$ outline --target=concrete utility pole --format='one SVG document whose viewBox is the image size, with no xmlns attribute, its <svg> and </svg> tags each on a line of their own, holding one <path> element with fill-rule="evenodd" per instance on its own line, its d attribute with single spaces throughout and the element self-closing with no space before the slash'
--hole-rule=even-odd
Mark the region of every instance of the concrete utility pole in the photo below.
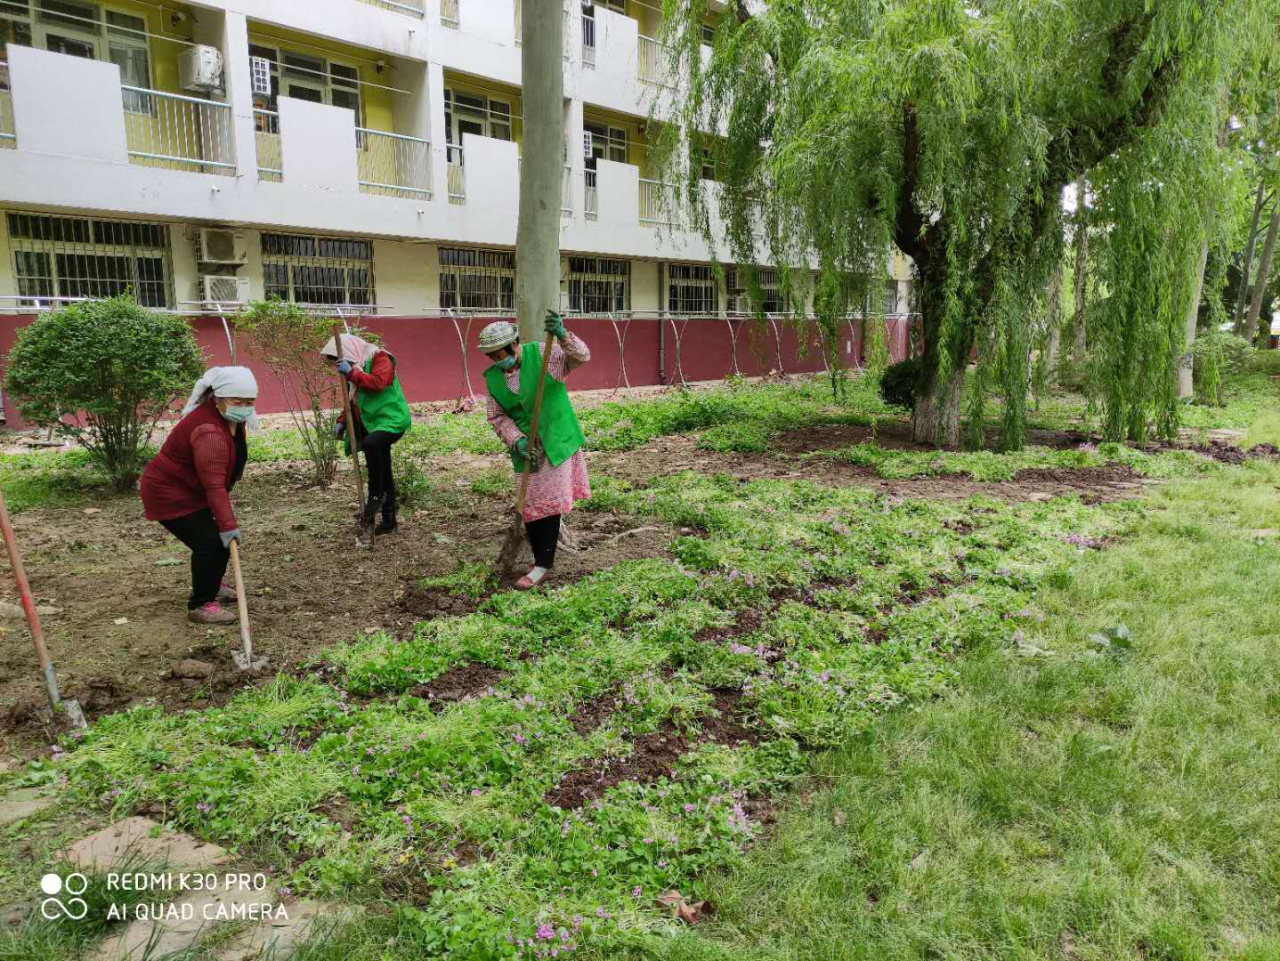
<svg viewBox="0 0 1280 961">
<path fill-rule="evenodd" d="M 563 49 L 563 17 L 561 0 L 523 0 L 522 27 L 523 148 L 520 169 L 520 193 L 516 251 L 517 263 L 516 303 L 522 343 L 541 341 L 545 310 L 558 308 L 560 272 L 559 242 L 562 178 L 564 162 Z"/>
</svg>

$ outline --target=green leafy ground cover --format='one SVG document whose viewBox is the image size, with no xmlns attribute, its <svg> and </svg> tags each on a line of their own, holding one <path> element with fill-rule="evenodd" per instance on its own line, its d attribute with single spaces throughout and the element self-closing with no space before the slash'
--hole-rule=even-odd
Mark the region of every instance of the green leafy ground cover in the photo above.
<svg viewBox="0 0 1280 961">
<path fill-rule="evenodd" d="M 860 489 L 832 489 L 805 482 L 751 481 L 689 473 L 636 487 L 602 478 L 592 508 L 653 514 L 698 530 L 673 546 L 677 559 L 627 563 L 549 593 L 495 595 L 478 613 L 423 622 L 409 641 L 375 635 L 326 652 L 313 676 L 283 677 L 218 709 L 174 715 L 145 707 L 103 719 L 47 773 L 65 777 L 68 803 L 95 805 L 118 816 L 157 803 L 173 823 L 263 862 L 298 893 L 396 905 L 375 930 L 394 933 L 406 957 L 441 951 L 457 957 L 511 955 L 550 924 L 557 942 L 605 952 L 672 923 L 653 898 L 673 888 L 696 900 L 714 869 L 732 866 L 759 833 L 759 814 L 804 775 L 814 749 L 833 747 L 898 705 L 924 703 L 952 687 L 957 650 L 1012 635 L 1035 587 L 1074 565 L 1105 537 L 1125 536 L 1138 516 L 1133 506 L 1086 507 L 1073 500 L 1014 507 L 980 499 L 961 505 L 900 501 Z M 620 784 L 580 806 L 558 795 L 564 778 L 618 764 L 663 736 L 673 743 L 658 775 Z M 419 689 L 463 664 L 501 671 L 479 696 L 436 709 Z M 718 704 L 729 704 L 752 743 L 719 743 L 706 737 Z M 610 711 L 597 728 L 578 731 L 572 720 L 603 696 Z"/>
</svg>

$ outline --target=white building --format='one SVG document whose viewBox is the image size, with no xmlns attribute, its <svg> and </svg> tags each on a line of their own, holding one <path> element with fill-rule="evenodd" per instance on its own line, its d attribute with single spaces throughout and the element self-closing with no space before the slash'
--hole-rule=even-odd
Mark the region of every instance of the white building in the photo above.
<svg viewBox="0 0 1280 961">
<path fill-rule="evenodd" d="M 519 0 L 0 0 L 0 306 L 31 297 L 105 296 L 130 288 L 147 304 L 184 311 L 195 302 L 276 296 L 311 303 L 370 305 L 383 314 L 429 315 L 452 309 L 492 312 L 513 307 L 521 118 Z M 647 157 L 651 98 L 665 85 L 658 34 L 660 0 L 605 0 L 581 7 L 576 0 L 564 11 L 566 154 L 561 238 L 564 308 L 585 313 L 671 311 L 699 314 L 749 308 L 716 283 L 705 243 L 678 225 Z M 905 303 L 907 267 L 898 257 L 887 280 L 891 304 Z"/>
</svg>

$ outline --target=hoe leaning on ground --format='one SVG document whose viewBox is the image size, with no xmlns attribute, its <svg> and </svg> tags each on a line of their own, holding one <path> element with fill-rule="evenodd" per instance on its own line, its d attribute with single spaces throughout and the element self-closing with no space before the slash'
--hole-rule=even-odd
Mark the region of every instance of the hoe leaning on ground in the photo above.
<svg viewBox="0 0 1280 961">
<path fill-rule="evenodd" d="M 541 366 L 530 423 L 529 440 L 522 478 L 510 525 L 497 561 L 497 568 L 501 576 L 509 576 L 513 569 L 523 540 L 523 511 L 532 470 L 537 454 L 539 420 L 550 355 L 555 338 L 553 334 L 549 334 L 543 346 Z"/>
<path fill-rule="evenodd" d="M 342 396 L 346 419 L 348 444 L 352 458 L 357 495 L 357 502 L 360 513 L 359 528 L 361 533 L 357 537 L 357 546 L 372 548 L 375 535 L 372 521 L 366 521 L 363 513 L 365 501 L 363 481 L 355 439 L 355 425 L 352 399 L 347 378 L 340 374 Z M 342 329 L 336 322 L 331 329 L 336 349 L 337 360 L 340 364 L 344 358 L 343 346 L 341 338 Z"/>
<path fill-rule="evenodd" d="M 87 728 L 87 722 L 80 706 L 75 699 L 63 700 L 59 695 L 54 668 L 46 647 L 35 604 L 25 572 L 15 534 L 7 510 L 2 493 L 0 493 L 0 531 L 3 535 L 11 566 L 32 637 L 55 722 L 61 713 L 74 727 Z"/>
</svg>

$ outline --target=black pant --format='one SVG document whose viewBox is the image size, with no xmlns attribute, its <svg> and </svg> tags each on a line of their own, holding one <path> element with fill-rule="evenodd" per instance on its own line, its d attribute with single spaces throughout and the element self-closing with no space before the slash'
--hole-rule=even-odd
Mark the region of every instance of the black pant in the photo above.
<svg viewBox="0 0 1280 961">
<path fill-rule="evenodd" d="M 534 554 L 535 566 L 551 569 L 554 563 L 561 519 L 561 515 L 552 515 L 538 520 L 525 522 L 526 533 Z"/>
<path fill-rule="evenodd" d="M 391 447 L 403 436 L 403 432 L 376 431 L 365 434 L 361 429 L 359 440 L 360 447 L 364 453 L 368 472 L 368 495 L 373 498 L 385 496 L 384 509 L 394 510 L 397 502 L 395 482 L 392 473 Z"/>
<path fill-rule="evenodd" d="M 215 599 L 221 586 L 230 558 L 230 549 L 223 547 L 217 525 L 210 509 L 206 507 L 197 512 L 174 519 L 159 522 L 172 534 L 192 551 L 191 567 L 192 592 L 188 602 L 188 609 L 195 609 Z"/>
</svg>

